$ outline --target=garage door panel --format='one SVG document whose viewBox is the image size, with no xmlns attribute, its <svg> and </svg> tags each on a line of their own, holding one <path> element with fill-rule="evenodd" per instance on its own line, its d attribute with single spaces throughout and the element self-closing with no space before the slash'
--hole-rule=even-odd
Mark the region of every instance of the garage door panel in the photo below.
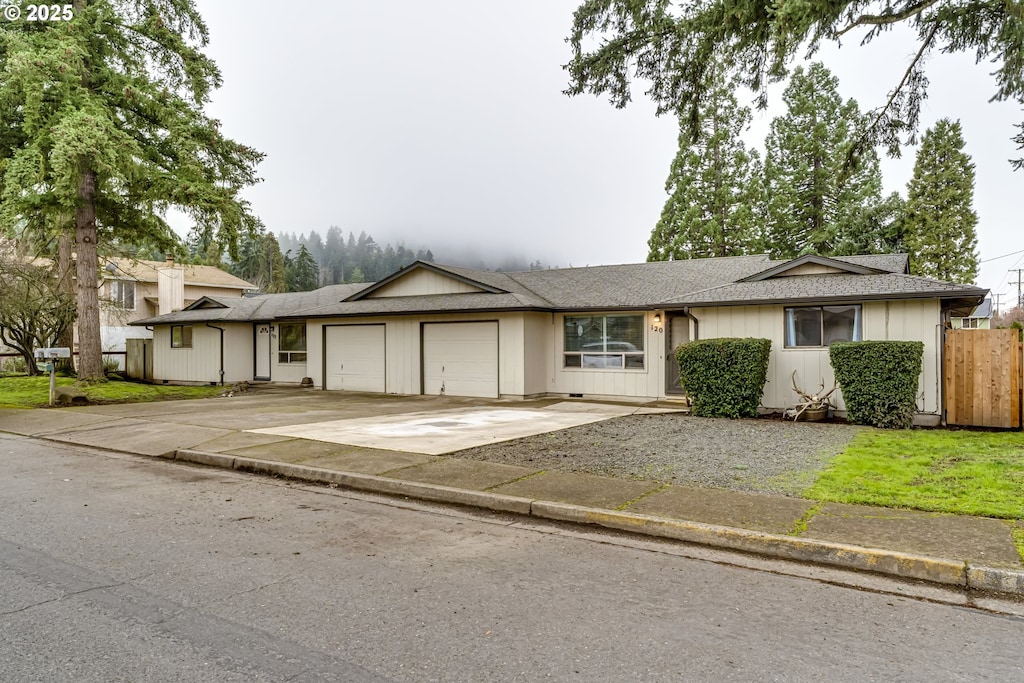
<svg viewBox="0 0 1024 683">
<path fill-rule="evenodd" d="M 431 395 L 445 394 L 449 395 L 494 398 L 498 397 L 498 324 L 494 322 L 473 322 L 469 323 L 432 323 L 423 325 L 424 394 Z"/>
<path fill-rule="evenodd" d="M 326 360 L 325 389 L 332 390 L 362 391 L 382 393 L 386 392 L 385 371 L 385 326 L 378 324 L 372 325 L 351 325 L 326 327 L 325 356 Z"/>
</svg>

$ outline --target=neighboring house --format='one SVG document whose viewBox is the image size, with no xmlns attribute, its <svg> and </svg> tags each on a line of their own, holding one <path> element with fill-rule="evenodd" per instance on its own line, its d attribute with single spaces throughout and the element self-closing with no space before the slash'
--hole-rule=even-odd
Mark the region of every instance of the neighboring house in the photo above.
<svg viewBox="0 0 1024 683">
<path fill-rule="evenodd" d="M 966 317 L 951 317 L 951 325 L 953 329 L 990 329 L 991 325 L 992 311 L 992 302 L 990 298 L 986 297 L 982 303 L 978 306 Z"/>
<path fill-rule="evenodd" d="M 134 322 L 184 308 L 205 296 L 215 296 L 222 299 L 240 299 L 246 291 L 255 290 L 256 286 L 213 266 L 204 266 L 175 264 L 172 258 L 163 262 L 104 257 L 101 261 L 100 277 L 101 323 L 102 347 L 104 351 L 125 351 L 125 339 L 152 338 L 152 332 L 143 327 L 133 326 Z"/>
<path fill-rule="evenodd" d="M 779 411 L 796 403 L 789 376 L 795 369 L 804 388 L 833 383 L 827 344 L 843 340 L 918 340 L 926 346 L 917 407 L 927 421 L 938 421 L 941 390 L 940 353 L 943 330 L 952 316 L 972 311 L 988 291 L 909 275 L 906 254 L 826 258 L 809 255 L 780 263 L 762 255 L 510 273 L 499 273 L 417 262 L 376 283 L 334 286 L 306 293 L 263 295 L 246 299 L 207 296 L 181 311 L 136 322 L 154 327 L 154 379 L 171 382 L 299 381 L 308 376 L 319 389 L 389 393 L 497 397 L 578 396 L 587 398 L 653 400 L 681 395 L 673 349 L 691 339 L 717 337 L 766 337 L 773 343 L 763 407 Z"/>
</svg>

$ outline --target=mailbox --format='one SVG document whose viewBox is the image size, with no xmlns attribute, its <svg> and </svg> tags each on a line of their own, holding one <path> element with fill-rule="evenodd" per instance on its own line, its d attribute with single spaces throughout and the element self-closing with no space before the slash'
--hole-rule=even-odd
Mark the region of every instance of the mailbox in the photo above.
<svg viewBox="0 0 1024 683">
<path fill-rule="evenodd" d="M 70 348 L 64 347 L 55 347 L 53 348 L 41 348 L 35 350 L 35 357 L 41 359 L 50 359 L 71 358 L 71 352 Z"/>
</svg>

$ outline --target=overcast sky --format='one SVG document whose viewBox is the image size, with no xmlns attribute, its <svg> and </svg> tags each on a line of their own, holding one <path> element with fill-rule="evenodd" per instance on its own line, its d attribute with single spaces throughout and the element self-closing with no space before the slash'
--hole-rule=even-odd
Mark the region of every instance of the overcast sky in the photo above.
<svg viewBox="0 0 1024 683">
<path fill-rule="evenodd" d="M 648 238 L 666 198 L 663 185 L 676 148 L 677 127 L 670 117 L 658 118 L 638 90 L 630 107 L 618 111 L 603 98 L 563 96 L 570 49 L 565 41 L 578 0 L 522 0 L 513 4 L 463 0 L 360 2 L 353 0 L 308 0 L 304 2 L 195 0 L 212 33 L 207 52 L 221 68 L 225 80 L 207 111 L 223 121 L 227 134 L 268 154 L 259 171 L 265 181 L 245 193 L 272 232 L 324 233 L 331 225 L 415 248 L 430 247 L 442 263 L 446 252 L 470 250 L 494 263 L 509 254 L 551 265 L 574 266 L 644 261 Z M 1016 103 L 987 103 L 995 89 L 987 67 L 962 56 L 935 56 L 928 65 L 932 85 L 923 115 L 926 127 L 941 117 L 960 118 L 976 171 L 975 203 L 982 260 L 1024 249 L 1018 196 L 1024 175 L 1012 172 L 1007 160 L 1019 154 L 1010 141 L 1024 115 Z M 819 56 L 839 78 L 841 95 L 857 99 L 864 111 L 880 104 L 899 77 L 914 46 L 894 33 L 864 49 L 854 41 Z M 983 263 L 978 285 L 1016 297 L 1016 276 L 1006 270 L 1024 267 L 1024 253 Z M 916 151 L 909 148 L 900 160 L 883 160 L 885 188 L 905 195 Z M 784 111 L 780 86 L 772 90 L 773 109 L 757 113 L 747 141 L 761 148 L 772 117 Z"/>
</svg>

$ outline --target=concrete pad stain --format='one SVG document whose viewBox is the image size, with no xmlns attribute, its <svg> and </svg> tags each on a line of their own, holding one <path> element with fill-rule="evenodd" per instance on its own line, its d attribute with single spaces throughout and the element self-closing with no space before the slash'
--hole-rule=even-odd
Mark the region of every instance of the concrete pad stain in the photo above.
<svg viewBox="0 0 1024 683">
<path fill-rule="evenodd" d="M 630 414 L 636 409 L 629 407 L 562 402 L 542 409 L 523 408 L 475 407 L 359 418 L 248 430 L 255 433 L 293 437 L 379 449 L 440 455 L 487 444 L 568 428 Z"/>
</svg>

